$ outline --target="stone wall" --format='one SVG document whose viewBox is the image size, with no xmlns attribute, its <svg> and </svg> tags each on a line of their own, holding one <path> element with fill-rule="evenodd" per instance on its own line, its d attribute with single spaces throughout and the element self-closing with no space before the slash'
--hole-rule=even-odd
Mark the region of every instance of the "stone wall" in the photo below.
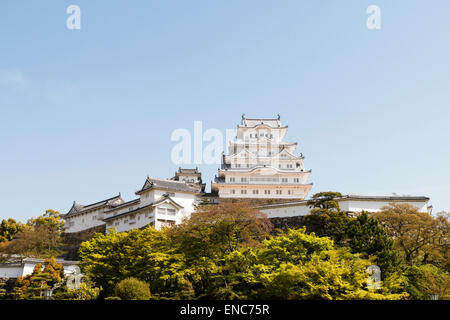
<svg viewBox="0 0 450 320">
<path fill-rule="evenodd" d="M 284 217 L 270 218 L 271 223 L 272 222 L 273 226 L 273 230 L 275 233 L 277 229 L 281 229 L 281 230 L 285 231 L 289 228 L 290 229 L 298 229 L 306 226 L 308 230 L 308 223 L 304 216 L 295 216 L 293 217 Z"/>
<path fill-rule="evenodd" d="M 97 233 L 106 234 L 106 225 L 99 226 L 84 230 L 79 232 L 69 233 L 65 233 L 63 236 L 64 247 L 63 248 L 64 253 L 62 257 L 66 260 L 75 260 L 75 261 L 79 260 L 78 254 L 78 250 L 82 242 L 89 240 Z"/>
</svg>

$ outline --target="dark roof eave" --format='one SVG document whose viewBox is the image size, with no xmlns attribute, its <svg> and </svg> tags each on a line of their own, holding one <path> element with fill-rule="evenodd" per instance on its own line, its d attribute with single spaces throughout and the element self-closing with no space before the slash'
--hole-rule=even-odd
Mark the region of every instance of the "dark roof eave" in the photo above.
<svg viewBox="0 0 450 320">
<path fill-rule="evenodd" d="M 341 198 L 337 198 L 336 201 L 355 200 L 381 201 L 404 201 L 406 200 L 429 201 L 430 198 L 423 196 L 366 196 L 350 195 L 346 195 Z M 280 207 L 296 205 L 305 204 L 311 199 L 308 200 L 303 200 L 290 202 L 271 204 L 267 204 L 254 207 L 256 208 L 261 208 Z"/>
<path fill-rule="evenodd" d="M 132 205 L 136 203 L 138 203 L 140 202 L 140 198 L 136 198 L 138 199 L 131 200 L 127 202 L 125 202 L 117 206 L 112 208 L 109 210 L 105 211 L 105 213 L 109 213 L 110 212 L 127 206 Z"/>
<path fill-rule="evenodd" d="M 173 203 L 180 208 L 185 208 L 179 204 L 172 199 L 172 198 L 168 196 L 155 202 L 145 206 L 137 208 L 133 210 L 121 213 L 121 214 L 116 215 L 103 219 L 103 221 L 108 221 L 113 219 L 119 217 L 144 209 L 155 206 L 163 202 L 168 200 Z"/>
<path fill-rule="evenodd" d="M 265 123 L 261 124 L 262 123 L 252 126 L 246 126 L 241 124 L 236 126 L 239 128 L 246 128 L 250 129 L 255 128 L 259 126 L 264 126 L 268 127 L 272 129 L 287 129 L 288 127 L 288 125 L 280 126 L 272 126 Z M 275 119 L 260 119 L 262 120 L 268 121 L 272 121 Z M 247 119 L 250 120 L 261 120 L 259 119 Z"/>
<path fill-rule="evenodd" d="M 119 217 L 129 214 L 130 214 L 137 211 L 148 208 L 149 207 L 153 206 L 153 203 L 142 207 L 136 208 L 136 209 L 125 212 L 109 217 L 103 219 L 102 221 L 108 221 L 113 219 Z"/>
<path fill-rule="evenodd" d="M 378 201 L 390 201 L 388 200 L 395 201 L 410 200 L 425 201 L 429 201 L 430 199 L 429 197 L 421 196 L 372 196 L 350 195 L 344 195 L 343 197 L 338 199 L 339 201 L 346 200 L 357 200 Z"/>
<path fill-rule="evenodd" d="M 76 203 L 75 201 L 71 208 L 67 213 L 61 215 L 62 218 L 68 217 L 79 214 L 84 213 L 95 208 L 100 208 L 105 206 L 109 204 L 107 203 L 112 200 L 121 198 L 121 194 L 119 192 L 119 194 L 113 197 L 87 205 L 82 205 L 83 208 L 79 211 L 71 212 L 74 207 L 75 207 Z"/>
<path fill-rule="evenodd" d="M 152 186 L 150 187 L 136 191 L 135 194 L 138 195 L 142 194 L 145 191 L 147 191 L 151 189 L 160 190 L 171 191 L 176 192 L 189 193 L 194 194 L 198 194 L 202 193 L 195 190 L 190 191 L 182 189 L 169 188 L 160 186 Z"/>
</svg>

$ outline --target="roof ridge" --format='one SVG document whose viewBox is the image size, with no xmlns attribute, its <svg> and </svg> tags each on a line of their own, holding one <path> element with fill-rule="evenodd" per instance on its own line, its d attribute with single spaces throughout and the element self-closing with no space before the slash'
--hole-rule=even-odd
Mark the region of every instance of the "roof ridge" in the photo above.
<svg viewBox="0 0 450 320">
<path fill-rule="evenodd" d="M 149 180 L 154 180 L 166 182 L 173 183 L 177 183 L 185 185 L 187 185 L 184 181 L 180 181 L 168 179 L 153 178 L 149 177 Z"/>
<path fill-rule="evenodd" d="M 87 205 L 83 205 L 83 207 L 87 207 L 95 205 L 106 201 L 107 203 L 107 201 L 115 199 L 121 197 L 120 192 L 119 194 L 113 197 L 106 199 L 93 203 Z"/>
</svg>

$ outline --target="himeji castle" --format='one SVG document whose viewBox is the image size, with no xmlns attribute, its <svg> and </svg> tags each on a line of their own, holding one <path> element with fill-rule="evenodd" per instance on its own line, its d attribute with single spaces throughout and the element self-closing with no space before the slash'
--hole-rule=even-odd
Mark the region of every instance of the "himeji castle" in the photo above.
<svg viewBox="0 0 450 320">
<path fill-rule="evenodd" d="M 147 178 L 143 186 L 134 193 L 139 197 L 126 202 L 119 195 L 87 205 L 74 202 L 69 212 L 64 215 L 66 233 L 74 233 L 101 228 L 106 231 L 113 228 L 120 232 L 141 228 L 151 225 L 158 229 L 180 223 L 183 218 L 188 218 L 198 205 L 219 203 L 233 199 L 250 200 L 254 206 L 271 218 L 285 218 L 307 215 L 310 209 L 305 200 L 313 184 L 308 182 L 311 171 L 304 168 L 304 155 L 296 151 L 298 143 L 285 141 L 288 126 L 282 125 L 280 116 L 271 119 L 257 118 L 247 118 L 243 115 L 240 123 L 237 127 L 236 139 L 228 145 L 228 154 L 222 156 L 222 164 L 211 186 L 211 192 L 207 193 L 198 168 L 180 168 L 171 179 Z M 356 214 L 363 211 L 374 212 L 391 203 L 408 203 L 414 206 L 421 212 L 431 212 L 432 207 L 428 205 L 429 198 L 422 196 L 379 196 L 345 195 L 338 200 L 341 209 L 350 214 Z"/>
<path fill-rule="evenodd" d="M 212 184 L 212 191 L 217 192 L 220 198 L 248 198 L 271 199 L 305 199 L 313 184 L 307 182 L 312 170 L 305 170 L 304 163 L 304 158 L 302 154 L 296 155 L 297 142 L 288 142 L 284 140 L 288 127 L 281 124 L 280 116 L 274 119 L 254 119 L 246 118 L 243 114 L 241 123 L 237 128 L 236 140 L 230 143 L 227 155 L 223 155 L 223 162 L 217 176 Z"/>
<path fill-rule="evenodd" d="M 158 229 L 180 223 L 184 217 L 189 217 L 199 202 L 203 193 L 204 187 L 201 181 L 201 173 L 196 169 L 180 169 L 172 179 L 162 179 L 147 177 L 142 187 L 134 193 L 139 197 L 129 201 L 124 201 L 120 194 L 114 197 L 91 204 L 85 205 L 74 202 L 68 213 L 64 215 L 66 233 L 80 232 L 93 228 L 104 226 L 106 230 L 114 228 L 119 232 L 145 227 L 151 225 Z"/>
</svg>

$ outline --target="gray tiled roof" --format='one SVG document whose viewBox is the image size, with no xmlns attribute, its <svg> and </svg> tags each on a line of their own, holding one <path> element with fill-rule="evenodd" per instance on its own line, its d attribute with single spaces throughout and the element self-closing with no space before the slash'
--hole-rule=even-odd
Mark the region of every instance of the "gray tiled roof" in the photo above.
<svg viewBox="0 0 450 320">
<path fill-rule="evenodd" d="M 179 174 L 180 173 L 193 173 L 198 174 L 196 173 L 200 174 L 200 171 L 199 173 L 198 168 L 182 168 L 180 167 L 177 173 Z"/>
<path fill-rule="evenodd" d="M 395 201 L 404 200 L 415 201 L 413 200 L 422 201 L 428 201 L 429 199 L 428 197 L 422 196 L 399 196 L 395 195 L 391 196 L 372 196 L 352 195 L 346 195 L 341 198 L 343 200 L 347 199 L 352 200 L 377 200 L 386 201 L 390 200 Z"/>
<path fill-rule="evenodd" d="M 123 212 L 119 214 L 113 215 L 114 216 L 104 218 L 103 221 L 107 221 L 112 220 L 118 217 L 119 217 L 133 213 L 134 213 L 143 209 L 153 206 L 153 204 L 150 204 L 145 206 L 139 207 L 137 208 L 132 210 Z"/>
<path fill-rule="evenodd" d="M 117 210 L 121 208 L 136 204 L 140 202 L 140 198 L 138 198 L 136 199 L 121 203 L 120 205 L 115 206 L 110 209 L 105 211 L 105 213 L 109 213 L 110 211 Z"/>
<path fill-rule="evenodd" d="M 382 201 L 429 201 L 429 198 L 424 196 L 374 196 L 352 195 L 344 195 L 340 198 L 336 198 L 337 201 L 351 200 Z M 256 207 L 259 208 L 264 208 L 288 206 L 296 205 L 305 204 L 312 199 L 308 199 L 302 200 L 280 203 L 270 204 L 266 204 Z"/>
<path fill-rule="evenodd" d="M 83 205 L 79 204 L 74 201 L 73 207 L 69 210 L 70 211 L 61 217 L 65 218 L 70 217 L 86 211 L 98 208 L 109 205 L 109 206 L 113 206 L 113 203 L 119 200 L 119 202 L 123 202 L 123 201 L 120 194 L 111 198 L 87 205 Z"/>
<path fill-rule="evenodd" d="M 180 176 L 187 175 L 191 176 L 193 175 L 198 176 L 201 183 L 201 172 L 198 171 L 198 168 L 193 169 L 191 168 L 181 168 L 181 166 L 177 172 L 175 172 L 175 176 L 169 179 L 169 180 L 180 181 Z"/>
<path fill-rule="evenodd" d="M 160 189 L 171 191 L 187 192 L 192 193 L 198 193 L 198 189 L 190 186 L 184 182 L 182 182 L 171 180 L 166 180 L 147 177 L 146 181 L 141 189 L 135 193 L 139 194 L 144 191 L 151 188 Z"/>
<path fill-rule="evenodd" d="M 277 118 L 246 118 L 245 115 L 242 115 L 241 127 L 254 127 L 258 125 L 263 124 L 273 128 L 280 128 L 281 126 L 280 115 L 279 117 L 279 114 Z"/>
<path fill-rule="evenodd" d="M 161 203 L 167 200 L 171 201 L 173 203 L 177 206 L 181 208 L 183 208 L 183 206 L 182 206 L 172 199 L 169 195 L 165 194 L 162 197 L 153 203 L 140 207 L 137 208 L 133 210 L 128 211 L 103 219 L 103 221 L 107 221 L 112 220 L 118 217 L 124 216 L 129 214 L 134 213 L 143 209 L 151 207 L 156 206 Z"/>
<path fill-rule="evenodd" d="M 155 206 L 167 200 L 171 201 L 173 203 L 177 206 L 181 208 L 183 208 L 183 206 L 178 203 L 171 198 L 168 194 L 164 194 L 161 198 L 154 202 L 153 205 Z"/>
</svg>

